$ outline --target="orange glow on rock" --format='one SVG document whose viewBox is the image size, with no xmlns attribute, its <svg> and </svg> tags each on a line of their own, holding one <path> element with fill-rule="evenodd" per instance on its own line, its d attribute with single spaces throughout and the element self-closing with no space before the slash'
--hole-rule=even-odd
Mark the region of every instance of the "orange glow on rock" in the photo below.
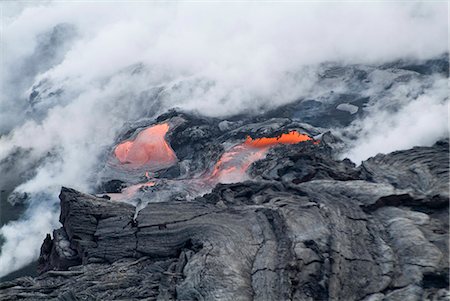
<svg viewBox="0 0 450 301">
<path fill-rule="evenodd" d="M 292 131 L 273 138 L 260 138 L 252 139 L 249 135 L 243 143 L 235 146 L 223 154 L 219 160 L 215 165 L 210 178 L 223 183 L 230 183 L 245 180 L 247 170 L 253 162 L 257 161 L 264 158 L 270 148 L 276 145 L 283 144 L 296 144 L 302 142 L 314 140 L 311 137 L 305 134 L 301 134 L 296 131 Z"/>
<path fill-rule="evenodd" d="M 169 125 L 166 123 L 165 123 L 152 126 L 140 132 L 135 139 L 123 142 L 116 147 L 114 151 L 114 154 L 121 164 L 125 164 L 131 167 L 136 168 L 145 166 L 152 170 L 158 170 L 170 166 L 176 162 L 176 155 L 165 139 L 165 136 L 169 129 Z"/>
<path fill-rule="evenodd" d="M 133 185 L 125 188 L 119 193 L 111 193 L 107 194 L 110 198 L 112 200 L 116 201 L 120 200 L 124 200 L 132 198 L 140 189 L 144 189 L 146 187 L 152 187 L 156 185 L 156 183 L 154 182 L 148 182 L 146 183 Z"/>
<path fill-rule="evenodd" d="M 153 175 L 153 171 L 172 165 L 177 159 L 175 153 L 165 139 L 165 135 L 169 129 L 169 125 L 165 123 L 150 127 L 140 132 L 134 140 L 125 141 L 117 146 L 114 152 L 118 160 L 123 164 L 127 164 L 136 167 L 146 167 L 145 176 L 148 182 L 132 185 L 124 189 L 119 193 L 114 193 L 108 194 L 112 200 L 122 200 L 131 199 L 138 191 L 147 189 L 158 184 L 158 179 L 152 179 Z M 201 187 L 212 188 L 218 183 L 234 183 L 243 181 L 248 178 L 247 171 L 251 164 L 264 158 L 271 147 L 282 144 L 295 144 L 307 141 L 311 141 L 315 144 L 319 142 L 305 134 L 301 134 L 296 131 L 291 131 L 276 137 L 266 137 L 253 139 L 248 136 L 245 141 L 232 147 L 221 156 L 214 166 L 212 171 L 202 177 L 187 180 L 187 185 L 192 185 L 195 187 Z"/>
</svg>

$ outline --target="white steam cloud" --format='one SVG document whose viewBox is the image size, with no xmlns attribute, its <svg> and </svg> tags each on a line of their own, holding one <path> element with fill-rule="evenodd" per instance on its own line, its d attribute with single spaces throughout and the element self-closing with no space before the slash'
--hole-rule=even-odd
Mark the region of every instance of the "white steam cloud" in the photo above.
<svg viewBox="0 0 450 301">
<path fill-rule="evenodd" d="M 396 150 L 407 149 L 416 146 L 430 146 L 436 142 L 436 140 L 448 137 L 448 110 L 449 106 L 448 93 L 448 79 L 438 78 L 431 87 L 427 89 L 416 98 L 408 102 L 410 100 L 408 96 L 403 94 L 409 93 L 410 89 L 395 92 L 396 96 L 392 101 L 400 108 L 394 111 L 385 110 L 375 107 L 369 116 L 359 121 L 353 123 L 349 130 L 358 132 L 358 139 L 352 142 L 351 149 L 344 155 L 359 163 L 364 160 L 379 153 L 388 153 Z"/>
<path fill-rule="evenodd" d="M 401 58 L 426 59 L 447 52 L 447 3 L 317 3 L 213 3 L 71 2 L 52 2 L 19 8 L 7 2 L 0 4 L 3 13 L 0 115 L 0 163 L 21 150 L 27 150 L 20 160 L 38 165 L 35 174 L 15 188 L 15 192 L 26 192 L 30 195 L 29 208 L 21 220 L 10 222 L 0 229 L 5 241 L 0 253 L 0 277 L 25 265 L 37 257 L 43 236 L 57 224 L 56 194 L 60 186 L 65 184 L 88 192 L 95 183 L 96 164 L 100 155 L 113 141 L 125 122 L 156 115 L 172 107 L 194 110 L 209 116 L 222 116 L 244 112 L 253 112 L 262 107 L 273 107 L 315 93 L 316 73 L 311 71 L 314 65 L 330 61 L 377 64 Z M 443 90 L 447 80 L 437 80 L 436 84 L 416 99 L 403 105 L 395 112 L 378 114 L 383 108 L 375 108 L 368 118 L 355 125 L 359 132 L 358 141 L 348 154 L 353 160 L 361 160 L 373 154 L 432 142 L 447 133 L 446 124 L 448 99 Z"/>
</svg>

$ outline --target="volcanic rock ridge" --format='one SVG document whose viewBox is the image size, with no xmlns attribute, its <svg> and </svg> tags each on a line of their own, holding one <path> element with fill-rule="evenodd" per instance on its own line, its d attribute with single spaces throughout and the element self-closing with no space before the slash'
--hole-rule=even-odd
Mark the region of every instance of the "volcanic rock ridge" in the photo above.
<svg viewBox="0 0 450 301">
<path fill-rule="evenodd" d="M 125 133 L 118 141 L 138 142 L 137 133 L 156 124 L 168 124 L 170 129 L 163 137 L 177 158 L 162 169 L 143 175 L 143 170 L 151 168 L 151 152 L 133 154 L 131 145 L 122 155 L 145 165 L 122 165 L 122 171 L 113 149 L 105 156 L 97 195 L 82 193 L 70 188 L 63 187 L 60 194 L 61 208 L 60 221 L 63 226 L 46 237 L 41 249 L 39 264 L 41 275 L 35 278 L 24 277 L 0 284 L 0 299 L 5 300 L 335 300 L 445 300 L 448 296 L 448 217 L 449 147 L 448 140 L 442 140 L 430 147 L 417 147 L 371 158 L 357 166 L 349 160 L 338 160 L 332 155 L 341 142 L 329 133 L 320 134 L 320 129 L 285 118 L 271 118 L 253 123 L 205 119 L 173 111 L 161 116 L 154 122 Z M 211 180 L 218 172 L 231 173 L 244 166 L 242 182 Z M 217 167 L 220 159 L 236 166 Z M 131 185 L 141 185 L 130 193 L 122 194 Z M 241 148 L 236 148 L 237 141 L 245 141 Z M 208 191 L 197 188 L 211 185 Z"/>
</svg>

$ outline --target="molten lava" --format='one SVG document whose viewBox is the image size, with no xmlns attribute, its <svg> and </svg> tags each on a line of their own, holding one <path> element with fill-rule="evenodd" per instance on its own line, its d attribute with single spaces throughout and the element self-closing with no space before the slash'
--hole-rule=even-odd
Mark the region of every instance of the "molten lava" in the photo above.
<svg viewBox="0 0 450 301">
<path fill-rule="evenodd" d="M 265 157 L 269 149 L 273 146 L 281 144 L 296 144 L 302 142 L 314 140 L 306 134 L 301 134 L 296 131 L 292 131 L 273 138 L 259 138 L 253 139 L 249 136 L 243 143 L 233 147 L 229 151 L 225 152 L 215 165 L 210 179 L 223 183 L 229 183 L 241 181 L 246 178 L 246 172 L 252 163 Z"/>
<path fill-rule="evenodd" d="M 175 153 L 165 139 L 165 136 L 169 129 L 169 125 L 166 123 L 165 123 L 152 126 L 140 132 L 134 140 L 126 141 L 120 144 L 115 148 L 114 153 L 119 162 L 133 168 L 148 167 L 149 169 L 154 171 L 160 169 L 173 165 L 177 159 Z"/>
<path fill-rule="evenodd" d="M 261 138 L 253 139 L 248 136 L 244 144 L 257 148 L 261 148 L 273 146 L 279 144 L 295 144 L 306 141 L 313 140 L 311 137 L 305 134 L 301 134 L 296 131 L 290 131 L 289 133 L 280 135 L 280 136 L 273 138 Z"/>
<path fill-rule="evenodd" d="M 305 134 L 301 134 L 296 131 L 292 131 L 274 138 L 270 137 L 256 138 L 247 137 L 245 141 L 240 144 L 236 145 L 224 153 L 215 165 L 212 171 L 208 174 L 198 178 L 174 180 L 170 185 L 175 185 L 169 189 L 176 187 L 188 187 L 197 191 L 205 191 L 212 188 L 218 183 L 231 183 L 243 181 L 248 177 L 246 172 L 252 163 L 264 158 L 271 147 L 282 144 L 295 144 L 307 141 L 317 142 L 312 138 Z M 153 177 L 153 171 L 171 166 L 177 159 L 175 154 L 165 139 L 165 135 L 169 129 L 169 125 L 165 123 L 150 127 L 139 133 L 135 139 L 123 142 L 117 146 L 114 152 L 118 160 L 123 164 L 134 167 L 146 167 L 145 176 L 147 182 L 139 184 L 132 185 L 124 189 L 121 193 L 109 194 L 112 200 L 118 200 L 131 199 L 138 192 L 142 190 L 147 190 L 154 186 L 159 187 L 162 182 Z"/>
</svg>

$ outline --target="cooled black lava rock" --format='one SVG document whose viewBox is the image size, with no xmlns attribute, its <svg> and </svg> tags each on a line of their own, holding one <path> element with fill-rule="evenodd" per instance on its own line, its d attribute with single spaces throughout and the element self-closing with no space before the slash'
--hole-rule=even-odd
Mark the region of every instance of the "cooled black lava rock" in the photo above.
<svg viewBox="0 0 450 301">
<path fill-rule="evenodd" d="M 360 178 L 360 171 L 355 168 L 355 164 L 349 160 L 338 161 L 333 159 L 333 149 L 326 143 L 328 134 L 324 134 L 323 138 L 323 142 L 319 142 L 314 145 L 313 142 L 303 143 L 295 145 L 281 145 L 273 148 L 266 158 L 256 162 L 253 166 L 250 173 L 254 177 L 260 177 L 266 180 L 277 180 L 296 184 L 317 179 L 332 179 L 345 181 L 348 180 L 355 180 Z"/>
<path fill-rule="evenodd" d="M 61 189 L 61 222 L 63 227 L 55 232 L 53 240 L 47 237 L 41 251 L 40 265 L 43 273 L 37 278 L 24 277 L 0 284 L 0 299 L 5 300 L 27 299 L 33 300 L 372 300 L 448 300 L 448 195 L 449 161 L 448 141 L 441 141 L 431 147 L 420 147 L 371 158 L 358 167 L 348 161 L 335 161 L 326 143 L 274 148 L 267 158 L 252 167 L 253 180 L 234 184 L 219 184 L 208 194 L 190 201 L 173 201 L 149 204 L 136 214 L 134 206 L 91 196 L 66 188 Z"/>
<path fill-rule="evenodd" d="M 109 180 L 102 184 L 98 189 L 99 193 L 117 193 L 121 192 L 123 188 L 124 182 L 120 180 Z"/>
</svg>

